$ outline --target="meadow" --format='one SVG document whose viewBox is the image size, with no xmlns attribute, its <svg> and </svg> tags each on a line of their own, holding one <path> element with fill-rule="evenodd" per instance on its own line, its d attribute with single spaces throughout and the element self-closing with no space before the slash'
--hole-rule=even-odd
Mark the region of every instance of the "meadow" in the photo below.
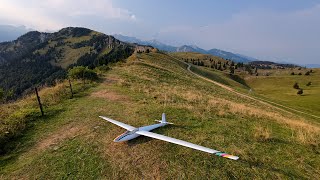
<svg viewBox="0 0 320 180">
<path fill-rule="evenodd" d="M 320 116 L 320 69 L 313 69 L 313 73 L 307 76 L 304 71 L 301 75 L 297 75 L 299 71 L 295 71 L 295 75 L 290 75 L 290 71 L 284 71 L 281 73 L 277 72 L 280 70 L 273 70 L 270 76 L 256 76 L 246 77 L 245 80 L 254 91 L 255 94 L 260 95 L 268 99 L 299 110 L 315 115 Z M 298 90 L 292 87 L 296 83 L 298 83 L 299 87 L 303 89 L 303 95 L 297 95 Z M 310 86 L 306 85 L 311 82 Z M 317 120 L 320 122 L 320 119 Z"/>
<path fill-rule="evenodd" d="M 305 179 L 320 179 L 320 140 L 320 125 L 308 117 L 293 113 L 287 113 L 250 99 L 239 96 L 195 76 L 186 70 L 186 66 L 166 54 L 158 53 L 143 53 L 134 55 L 125 62 L 119 62 L 109 71 L 102 74 L 102 82 L 91 86 L 84 90 L 77 91 L 77 95 L 72 99 L 65 98 L 61 102 L 48 105 L 47 111 L 51 113 L 41 118 L 37 112 L 29 122 L 27 127 L 19 136 L 12 140 L 10 152 L 5 153 L 0 156 L 0 179 L 145 179 L 267 179 L 282 179 L 286 178 Z M 155 130 L 155 132 L 233 154 L 241 158 L 237 161 L 230 160 L 202 152 L 161 141 L 143 137 L 124 143 L 114 143 L 113 139 L 125 130 L 101 119 L 97 116 L 103 115 L 137 127 L 154 123 L 154 119 L 160 119 L 163 112 L 167 113 L 167 120 L 175 124 Z M 18 113 L 31 107 L 13 108 L 10 114 Z M 24 100 L 30 103 L 34 103 L 35 98 Z M 228 81 L 236 87 L 237 82 Z M 5 106 L 0 105 L 2 113 Z M 61 96 L 57 93 L 56 98 Z"/>
</svg>

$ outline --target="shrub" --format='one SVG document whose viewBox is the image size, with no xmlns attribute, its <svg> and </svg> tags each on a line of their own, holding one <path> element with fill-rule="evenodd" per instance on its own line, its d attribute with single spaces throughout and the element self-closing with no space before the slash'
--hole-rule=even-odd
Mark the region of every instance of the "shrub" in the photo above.
<svg viewBox="0 0 320 180">
<path fill-rule="evenodd" d="M 306 86 L 310 86 L 312 83 L 313 82 L 308 82 L 306 85 Z"/>
<path fill-rule="evenodd" d="M 299 86 L 297 82 L 293 85 L 293 88 L 298 89 L 299 89 Z"/>
<path fill-rule="evenodd" d="M 293 73 L 292 71 L 291 75 L 295 75 L 294 71 Z"/>
<path fill-rule="evenodd" d="M 302 95 L 303 93 L 303 89 L 299 89 L 297 93 L 298 95 Z"/>
<path fill-rule="evenodd" d="M 73 67 L 73 68 L 68 70 L 68 76 L 74 79 L 79 79 L 83 80 L 84 83 L 86 79 L 87 80 L 97 80 L 98 78 L 97 73 L 87 67 L 79 66 L 75 66 L 77 67 Z"/>
<path fill-rule="evenodd" d="M 302 75 L 301 71 L 298 75 Z"/>
<path fill-rule="evenodd" d="M 111 69 L 110 67 L 106 65 L 101 65 L 103 66 L 99 66 L 94 69 L 97 71 L 102 72 L 106 72 Z"/>
<path fill-rule="evenodd" d="M 0 90 L 0 103 L 4 97 L 5 93 L 4 95 L 4 91 L 1 87 Z"/>
<path fill-rule="evenodd" d="M 310 72 L 308 71 L 304 74 L 306 75 L 310 75 Z"/>
<path fill-rule="evenodd" d="M 230 66 L 230 74 L 234 74 L 235 70 L 236 69 L 232 66 Z"/>
<path fill-rule="evenodd" d="M 272 133 L 270 129 L 268 128 L 263 127 L 259 126 L 257 127 L 255 127 L 254 136 L 254 138 L 258 141 L 262 142 L 266 142 L 272 139 L 271 136 Z"/>
</svg>

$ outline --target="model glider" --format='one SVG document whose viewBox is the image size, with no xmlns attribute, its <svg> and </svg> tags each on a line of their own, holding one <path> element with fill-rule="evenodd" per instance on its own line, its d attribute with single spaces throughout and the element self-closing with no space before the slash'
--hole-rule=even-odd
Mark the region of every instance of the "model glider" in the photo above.
<svg viewBox="0 0 320 180">
<path fill-rule="evenodd" d="M 177 139 L 162 135 L 150 132 L 152 130 L 172 123 L 167 122 L 166 119 L 164 112 L 162 115 L 162 121 L 155 120 L 159 122 L 159 123 L 147 126 L 145 126 L 137 128 L 121 122 L 108 118 L 109 117 L 99 116 L 99 117 L 114 124 L 119 126 L 127 130 L 126 132 L 120 135 L 114 139 L 114 142 L 118 142 L 127 141 L 136 138 L 141 135 L 161 140 L 180 145 L 198 150 L 217 155 L 223 157 L 228 158 L 233 160 L 237 160 L 239 157 L 231 155 L 212 149 L 198 145 L 192 143 Z"/>
</svg>

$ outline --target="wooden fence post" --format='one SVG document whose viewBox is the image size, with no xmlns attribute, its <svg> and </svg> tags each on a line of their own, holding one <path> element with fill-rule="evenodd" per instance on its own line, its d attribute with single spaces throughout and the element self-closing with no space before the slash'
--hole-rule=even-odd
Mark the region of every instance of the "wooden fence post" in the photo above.
<svg viewBox="0 0 320 180">
<path fill-rule="evenodd" d="M 71 100 L 73 97 L 73 93 L 72 86 L 70 78 L 68 78 L 70 88 L 71 94 Z"/>
<path fill-rule="evenodd" d="M 44 114 L 41 102 L 40 97 L 39 98 L 37 87 L 35 87 L 35 90 L 38 102 L 41 113 L 42 116 L 44 116 Z"/>
</svg>

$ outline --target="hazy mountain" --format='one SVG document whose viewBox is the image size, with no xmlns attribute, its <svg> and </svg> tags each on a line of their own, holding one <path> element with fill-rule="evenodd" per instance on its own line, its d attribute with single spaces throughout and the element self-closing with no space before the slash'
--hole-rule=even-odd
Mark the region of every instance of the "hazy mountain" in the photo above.
<svg viewBox="0 0 320 180">
<path fill-rule="evenodd" d="M 17 26 L 19 27 L 8 25 L 0 25 L 0 42 L 9 41 L 11 41 L 16 39 L 20 36 L 31 30 L 32 29 L 28 29 L 24 26 Z"/>
<path fill-rule="evenodd" d="M 243 55 L 233 53 L 217 49 L 215 49 L 205 50 L 194 45 L 185 45 L 178 47 L 167 45 L 156 40 L 144 41 L 141 40 L 134 37 L 125 36 L 117 34 L 113 35 L 120 40 L 125 42 L 136 43 L 145 45 L 149 45 L 159 49 L 160 50 L 171 52 L 196 52 L 205 54 L 209 54 L 227 59 L 228 59 L 232 60 L 236 62 L 242 62 L 246 63 L 257 59 L 250 57 Z"/>
<path fill-rule="evenodd" d="M 301 66 L 306 66 L 308 68 L 320 68 L 320 64 L 305 64 Z"/>
<path fill-rule="evenodd" d="M 205 50 L 198 47 L 194 45 L 184 45 L 176 48 L 176 52 L 196 52 L 206 54 L 207 54 L 209 53 Z"/>
<path fill-rule="evenodd" d="M 151 46 L 156 48 L 160 50 L 171 52 L 175 52 L 176 51 L 176 47 L 168 45 L 167 45 L 156 40 L 152 40 L 146 41 L 141 40 L 134 37 L 131 37 L 118 34 L 114 34 L 113 36 L 118 39 L 125 42 L 131 43 L 135 43 L 143 45 Z"/>
<path fill-rule="evenodd" d="M 207 51 L 207 53 L 213 55 L 224 58 L 225 59 L 229 59 L 233 61 L 238 62 L 248 63 L 248 62 L 256 60 L 255 58 L 250 57 L 242 55 L 229 52 L 217 49 L 211 49 Z"/>
</svg>

